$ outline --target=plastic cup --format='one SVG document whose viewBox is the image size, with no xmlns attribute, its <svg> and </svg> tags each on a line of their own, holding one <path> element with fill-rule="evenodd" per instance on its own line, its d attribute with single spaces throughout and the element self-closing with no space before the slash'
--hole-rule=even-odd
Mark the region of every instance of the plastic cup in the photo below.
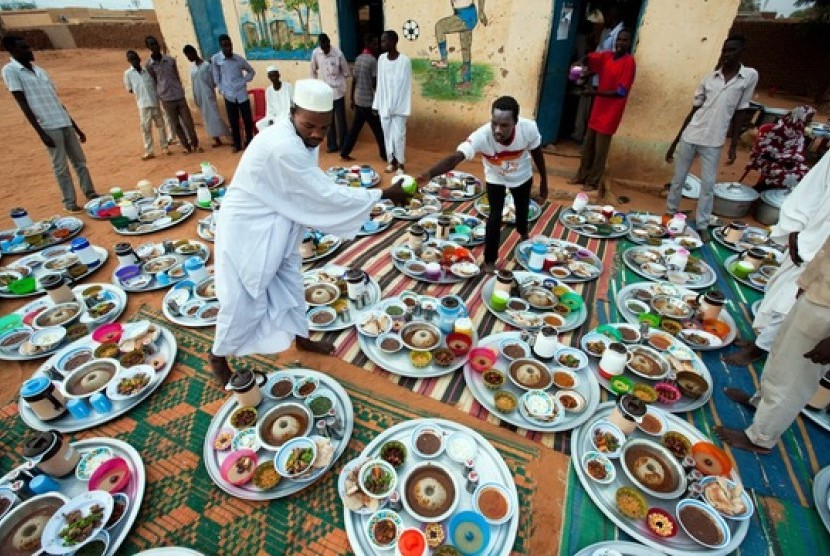
<svg viewBox="0 0 830 556">
<path fill-rule="evenodd" d="M 506 310 L 509 298 L 509 293 L 501 290 L 497 290 L 492 293 L 491 299 L 491 304 L 494 310 L 498 311 L 502 311 Z"/>
</svg>

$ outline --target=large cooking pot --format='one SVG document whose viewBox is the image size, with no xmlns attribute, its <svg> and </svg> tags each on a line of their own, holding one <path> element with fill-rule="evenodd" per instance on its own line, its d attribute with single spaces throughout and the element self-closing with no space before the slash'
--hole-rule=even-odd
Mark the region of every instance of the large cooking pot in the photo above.
<svg viewBox="0 0 830 556">
<path fill-rule="evenodd" d="M 739 219 L 745 217 L 749 213 L 752 203 L 759 198 L 759 194 L 755 190 L 751 188 L 736 182 L 717 183 L 714 188 L 713 213 L 724 217 Z"/>
<path fill-rule="evenodd" d="M 768 226 L 774 225 L 778 222 L 780 209 L 787 197 L 792 192 L 789 189 L 782 188 L 765 191 L 760 195 L 760 201 L 756 204 L 755 215 L 756 220 Z"/>
</svg>

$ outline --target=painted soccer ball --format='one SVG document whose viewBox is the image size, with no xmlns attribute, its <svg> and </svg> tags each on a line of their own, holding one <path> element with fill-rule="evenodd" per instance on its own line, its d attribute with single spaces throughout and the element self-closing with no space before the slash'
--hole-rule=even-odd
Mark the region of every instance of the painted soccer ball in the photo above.
<svg viewBox="0 0 830 556">
<path fill-rule="evenodd" d="M 405 21 L 403 25 L 402 30 L 403 35 L 407 40 L 414 41 L 419 37 L 420 33 L 420 28 L 417 22 L 410 19 Z"/>
</svg>

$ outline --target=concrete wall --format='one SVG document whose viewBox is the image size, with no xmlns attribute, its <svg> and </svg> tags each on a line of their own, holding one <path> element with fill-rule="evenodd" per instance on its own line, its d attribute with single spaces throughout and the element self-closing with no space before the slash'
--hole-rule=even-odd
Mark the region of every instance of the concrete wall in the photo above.
<svg viewBox="0 0 830 556">
<path fill-rule="evenodd" d="M 51 24 L 54 21 L 47 10 L 27 10 L 25 11 L 18 11 L 0 12 L 0 18 L 5 28 L 17 28 L 34 27 Z"/>
<path fill-rule="evenodd" d="M 723 41 L 727 36 L 737 10 L 739 0 L 659 0 L 650 0 L 647 5 L 639 32 L 636 53 L 637 75 L 621 125 L 612 142 L 606 174 L 611 184 L 615 181 L 636 184 L 663 184 L 670 180 L 674 166 L 664 161 L 665 152 L 691 108 L 695 88 L 706 73 L 713 71 L 719 57 Z"/>
</svg>

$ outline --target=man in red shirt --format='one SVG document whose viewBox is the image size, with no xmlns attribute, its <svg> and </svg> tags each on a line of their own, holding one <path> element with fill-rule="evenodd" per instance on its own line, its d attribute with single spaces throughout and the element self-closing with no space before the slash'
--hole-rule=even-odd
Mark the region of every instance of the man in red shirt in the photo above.
<svg viewBox="0 0 830 556">
<path fill-rule="evenodd" d="M 629 30 L 623 29 L 618 34 L 613 51 L 588 53 L 584 62 L 589 71 L 596 73 L 600 77 L 597 90 L 587 90 L 582 94 L 596 96 L 591 112 L 581 156 L 581 163 L 576 177 L 568 182 L 574 184 L 584 184 L 583 191 L 598 189 L 602 178 L 612 137 L 619 125 L 635 75 L 636 67 L 634 57 L 629 53 L 633 36 Z"/>
</svg>

